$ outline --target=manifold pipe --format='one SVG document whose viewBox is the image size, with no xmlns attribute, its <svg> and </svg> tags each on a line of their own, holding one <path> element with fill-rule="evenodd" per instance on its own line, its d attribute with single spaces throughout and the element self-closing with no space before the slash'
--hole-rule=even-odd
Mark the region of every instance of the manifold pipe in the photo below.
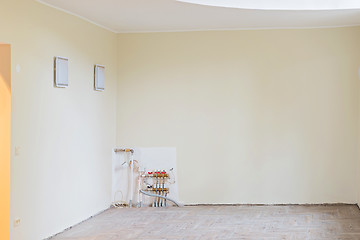
<svg viewBox="0 0 360 240">
<path fill-rule="evenodd" d="M 174 200 L 167 197 L 162 196 L 157 194 L 153 194 L 146 192 L 142 190 L 140 190 L 141 193 L 146 195 L 149 196 L 161 198 L 163 198 L 172 202 L 177 206 L 179 207 L 182 205 L 180 204 Z"/>
<path fill-rule="evenodd" d="M 134 149 L 116 149 L 118 148 L 114 149 L 115 154 L 116 153 L 121 152 L 129 152 L 134 153 Z"/>
</svg>

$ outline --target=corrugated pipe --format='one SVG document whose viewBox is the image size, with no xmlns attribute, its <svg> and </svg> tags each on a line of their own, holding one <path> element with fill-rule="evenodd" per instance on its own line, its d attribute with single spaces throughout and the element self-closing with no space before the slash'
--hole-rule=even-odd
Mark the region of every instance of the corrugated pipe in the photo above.
<svg viewBox="0 0 360 240">
<path fill-rule="evenodd" d="M 140 190 L 141 193 L 146 195 L 149 196 L 163 198 L 174 203 L 176 206 L 180 207 L 183 206 L 174 200 L 167 197 L 166 197 L 156 194 L 149 193 L 142 190 Z"/>
</svg>

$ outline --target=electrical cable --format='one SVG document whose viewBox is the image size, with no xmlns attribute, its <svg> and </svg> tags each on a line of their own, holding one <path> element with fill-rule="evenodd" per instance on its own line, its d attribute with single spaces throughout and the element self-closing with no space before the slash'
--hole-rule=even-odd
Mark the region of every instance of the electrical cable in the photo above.
<svg viewBox="0 0 360 240">
<path fill-rule="evenodd" d="M 112 206 L 116 208 L 122 208 L 127 206 L 127 202 L 125 201 L 123 201 L 123 195 L 122 191 L 118 190 L 120 191 L 116 191 L 114 195 L 114 201 L 113 200 Z M 121 193 L 121 199 L 122 200 L 118 201 L 115 200 L 116 198 L 117 193 Z"/>
</svg>

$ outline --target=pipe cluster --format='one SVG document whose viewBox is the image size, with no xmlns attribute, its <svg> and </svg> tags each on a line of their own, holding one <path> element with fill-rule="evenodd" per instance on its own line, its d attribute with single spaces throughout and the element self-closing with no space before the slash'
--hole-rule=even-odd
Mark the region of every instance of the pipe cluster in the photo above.
<svg viewBox="0 0 360 240">
<path fill-rule="evenodd" d="M 169 190 L 170 189 L 165 186 L 166 179 L 170 177 L 169 176 L 168 173 L 164 170 L 156 170 L 152 172 L 147 172 L 143 175 L 141 175 L 145 178 L 144 181 L 145 182 L 147 187 L 146 191 L 154 196 L 154 201 L 153 199 L 152 207 L 166 207 L 166 203 L 168 192 L 169 194 Z M 148 179 L 152 183 L 147 183 L 149 182 Z"/>
</svg>

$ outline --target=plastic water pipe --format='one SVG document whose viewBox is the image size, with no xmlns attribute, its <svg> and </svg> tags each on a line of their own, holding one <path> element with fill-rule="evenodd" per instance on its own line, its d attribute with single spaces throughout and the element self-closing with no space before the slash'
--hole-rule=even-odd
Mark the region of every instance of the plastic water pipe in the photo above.
<svg viewBox="0 0 360 240">
<path fill-rule="evenodd" d="M 133 191 L 134 185 L 133 187 L 134 183 L 134 162 L 133 151 L 130 151 L 131 170 L 130 175 L 130 194 L 129 207 L 132 208 L 133 197 L 134 189 Z"/>
<path fill-rule="evenodd" d="M 142 186 L 141 181 L 141 175 L 142 175 L 140 170 L 140 166 L 139 168 L 138 175 L 137 181 L 138 179 L 138 188 L 137 190 L 140 190 L 141 188 L 141 184 Z M 137 195 L 138 201 L 138 207 L 142 207 L 142 193 L 141 195 L 139 191 L 138 192 L 138 197 Z M 145 170 L 144 171 L 145 173 Z"/>
<path fill-rule="evenodd" d="M 161 196 L 162 195 L 153 194 L 146 192 L 142 190 L 140 190 L 141 193 L 146 195 L 149 196 L 161 198 L 163 198 L 172 202 L 177 206 L 179 207 L 183 206 L 183 205 L 179 203 L 174 200 L 167 197 Z"/>
<path fill-rule="evenodd" d="M 124 148 L 120 148 L 122 149 L 114 149 L 115 154 L 116 153 L 121 152 L 125 153 L 124 157 L 126 157 L 126 154 L 129 153 L 130 153 L 130 164 L 131 168 L 130 177 L 130 196 L 129 205 L 130 209 L 132 207 L 134 187 L 133 185 L 134 183 L 134 158 L 133 160 L 134 149 Z M 125 163 L 124 161 L 123 165 Z"/>
</svg>

